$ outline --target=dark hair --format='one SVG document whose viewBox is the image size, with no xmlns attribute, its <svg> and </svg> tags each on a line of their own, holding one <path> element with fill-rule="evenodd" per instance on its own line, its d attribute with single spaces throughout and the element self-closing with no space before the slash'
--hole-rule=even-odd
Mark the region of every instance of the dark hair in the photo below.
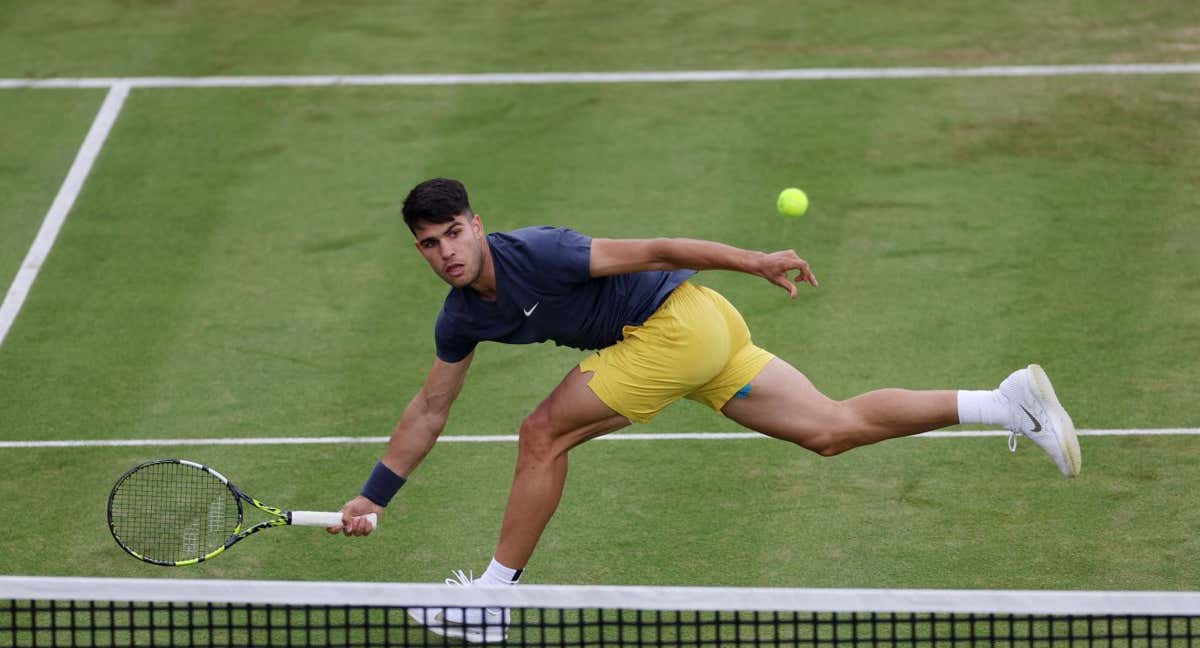
<svg viewBox="0 0 1200 648">
<path fill-rule="evenodd" d="M 435 178 L 420 183 L 409 192 L 403 203 L 402 210 L 404 221 L 415 235 L 415 226 L 420 221 L 436 224 L 451 222 L 458 215 L 472 215 L 466 188 L 460 181 L 446 178 Z"/>
</svg>

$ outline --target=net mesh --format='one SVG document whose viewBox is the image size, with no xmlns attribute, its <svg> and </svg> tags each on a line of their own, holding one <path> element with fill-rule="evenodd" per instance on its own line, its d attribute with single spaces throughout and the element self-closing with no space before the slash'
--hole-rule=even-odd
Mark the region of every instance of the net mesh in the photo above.
<svg viewBox="0 0 1200 648">
<path fill-rule="evenodd" d="M 576 609 L 516 609 L 508 629 L 494 628 L 491 643 L 520 646 L 976 646 L 1200 646 L 1200 624 L 1195 617 L 997 615 L 987 614 L 719 612 Z M 403 609 L 383 606 L 286 606 L 243 604 L 164 603 L 22 602 L 0 609 L 0 646 L 444 646 L 464 643 L 456 637 L 436 634 L 415 622 Z"/>
<path fill-rule="evenodd" d="M 133 601 L 38 598 L 0 600 L 0 646 L 434 646 L 463 645 L 463 640 L 513 646 L 1075 646 L 1109 647 L 1200 646 L 1200 611 L 1153 613 L 1140 604 L 1136 613 L 1118 614 L 1105 607 L 1106 613 L 1050 614 L 1022 613 L 762 610 L 621 609 L 612 607 L 513 607 L 507 627 L 486 621 L 465 631 L 457 626 L 436 633 L 416 621 L 392 590 L 378 603 L 363 604 L 173 601 Z M 419 602 L 429 612 L 461 613 L 476 606 L 431 604 L 429 589 L 413 589 L 409 609 Z M 654 588 L 639 588 L 636 605 L 645 605 Z M 712 606 L 711 591 L 704 591 L 701 607 Z M 298 583 L 290 588 L 319 588 L 321 584 Z M 378 596 L 378 588 L 364 590 L 364 597 Z M 723 593 L 733 605 L 737 590 Z M 432 600 L 448 601 L 453 591 Z"/>
<path fill-rule="evenodd" d="M 115 485 L 110 497 L 109 520 L 114 535 L 124 546 L 146 558 L 163 562 L 185 561 L 207 555 L 223 545 L 239 523 L 239 508 L 237 499 L 222 481 L 200 468 L 172 461 L 165 461 L 141 466 L 127 474 Z"/>
</svg>

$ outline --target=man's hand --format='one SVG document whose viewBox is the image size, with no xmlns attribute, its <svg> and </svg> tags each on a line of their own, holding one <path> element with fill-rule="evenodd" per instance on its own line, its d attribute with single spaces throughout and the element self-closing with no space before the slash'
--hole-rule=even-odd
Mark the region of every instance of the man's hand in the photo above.
<svg viewBox="0 0 1200 648">
<path fill-rule="evenodd" d="M 794 250 L 786 250 L 762 255 L 755 259 L 753 272 L 788 291 L 793 299 L 797 297 L 798 291 L 795 284 L 806 283 L 819 288 L 819 284 L 806 261 L 798 257 Z M 794 270 L 799 271 L 794 280 L 789 279 L 789 273 Z"/>
<path fill-rule="evenodd" d="M 361 517 L 374 512 L 378 519 L 382 517 L 383 508 L 363 496 L 359 495 L 345 504 L 341 509 L 343 525 L 339 527 L 328 527 L 327 531 L 332 534 L 343 533 L 348 536 L 365 536 L 371 533 L 373 526 L 365 519 Z"/>
</svg>

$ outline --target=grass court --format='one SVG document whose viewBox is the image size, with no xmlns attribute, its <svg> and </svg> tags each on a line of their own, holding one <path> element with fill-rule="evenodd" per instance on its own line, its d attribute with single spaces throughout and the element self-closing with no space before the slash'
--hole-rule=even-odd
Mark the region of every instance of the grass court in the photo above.
<svg viewBox="0 0 1200 648">
<path fill-rule="evenodd" d="M 0 353 L 0 441 L 387 436 L 433 359 L 432 326 L 446 289 L 414 250 L 398 206 L 409 187 L 437 174 L 463 179 L 488 231 L 551 223 L 606 237 L 695 236 L 760 250 L 795 248 L 822 281 L 795 301 L 761 279 L 708 271 L 698 278 L 738 305 L 759 344 L 798 366 L 827 394 L 841 399 L 876 387 L 991 388 L 1020 365 L 1042 363 L 1080 429 L 1200 428 L 1200 100 L 1200 74 L 1159 74 L 733 82 L 132 89 Z M 1200 436 L 1083 436 L 1083 474 L 1068 482 L 1028 439 L 1010 456 L 1001 437 L 902 439 L 828 459 L 768 440 L 593 441 L 574 451 L 565 497 L 528 570 L 527 582 L 816 587 L 1196 590 Z M 423 10 L 398 3 L 17 3 L 0 20 L 0 78 L 653 71 L 1196 62 L 1200 25 L 1190 1 L 963 4 L 721 3 L 441 3 Z M 517 447 L 503 443 L 440 443 L 400 493 L 371 539 L 336 538 L 312 529 L 271 530 L 198 567 L 170 571 L 135 562 L 113 543 L 103 518 L 108 490 L 121 472 L 142 460 L 173 455 L 212 465 L 268 504 L 334 511 L 361 486 L 383 444 L 34 448 L 0 448 L 0 574 L 439 582 L 451 568 L 483 570 L 494 547 Z M 104 88 L 0 89 L 0 285 L 10 286 L 106 94 Z M 445 435 L 507 435 L 584 354 L 569 348 L 481 345 Z M 737 426 L 688 401 L 631 433 L 730 432 Z M 807 216 L 789 221 L 773 212 L 778 190 L 800 185 L 813 201 Z"/>
</svg>

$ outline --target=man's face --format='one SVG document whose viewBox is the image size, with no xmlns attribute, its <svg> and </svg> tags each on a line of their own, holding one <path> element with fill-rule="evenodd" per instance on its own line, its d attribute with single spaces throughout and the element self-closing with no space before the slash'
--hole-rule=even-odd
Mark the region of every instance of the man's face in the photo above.
<svg viewBox="0 0 1200 648">
<path fill-rule="evenodd" d="M 415 228 L 416 246 L 437 275 L 454 287 L 463 288 L 475 282 L 482 272 L 484 259 L 483 244 L 483 228 L 478 215 L 456 215 L 453 221 L 438 224 L 418 222 Z"/>
</svg>

